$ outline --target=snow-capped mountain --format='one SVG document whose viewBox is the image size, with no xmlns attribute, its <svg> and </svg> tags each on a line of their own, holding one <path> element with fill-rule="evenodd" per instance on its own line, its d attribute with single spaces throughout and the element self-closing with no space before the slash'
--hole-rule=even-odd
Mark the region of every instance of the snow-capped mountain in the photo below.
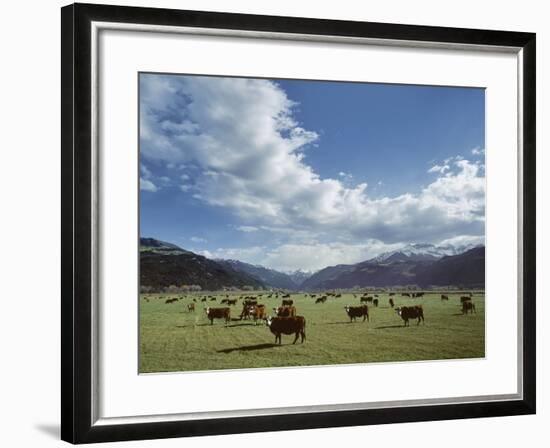
<svg viewBox="0 0 550 448">
<path fill-rule="evenodd" d="M 298 285 L 300 285 L 306 280 L 313 275 L 313 272 L 306 271 L 300 270 L 295 270 L 297 271 L 289 272 L 287 273 L 294 282 Z"/>
<path fill-rule="evenodd" d="M 447 256 L 454 256 L 465 252 L 476 247 L 483 246 L 481 245 L 474 244 L 455 246 L 450 244 L 437 246 L 429 243 L 418 243 L 416 244 L 409 244 L 399 249 L 392 251 L 383 253 L 369 260 L 369 262 L 376 263 L 390 263 L 398 261 L 422 261 L 435 260 Z"/>
</svg>

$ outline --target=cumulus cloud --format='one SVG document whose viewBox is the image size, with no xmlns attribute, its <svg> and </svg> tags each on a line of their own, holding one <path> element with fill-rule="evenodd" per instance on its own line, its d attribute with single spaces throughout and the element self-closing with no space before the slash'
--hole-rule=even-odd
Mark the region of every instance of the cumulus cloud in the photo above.
<svg viewBox="0 0 550 448">
<path fill-rule="evenodd" d="M 254 246 L 246 248 L 220 248 L 213 251 L 202 251 L 201 254 L 209 258 L 236 259 L 253 264 L 257 264 L 281 271 L 291 272 L 297 270 L 303 270 L 313 272 L 331 265 L 344 264 L 352 264 L 372 258 L 384 252 L 396 249 L 402 245 L 396 244 L 388 244 L 375 240 L 369 240 L 361 244 L 329 243 L 293 244 L 294 243 L 283 244 L 273 248 L 262 246 Z"/>
<path fill-rule="evenodd" d="M 402 242 L 434 242 L 460 235 L 480 235 L 484 233 L 485 189 L 483 165 L 457 156 L 432 167 L 429 171 L 438 175 L 418 191 L 391 197 L 371 197 L 367 183 L 353 184 L 345 171 L 338 174 L 339 179 L 323 178 L 307 164 L 304 156 L 319 139 L 318 133 L 304 128 L 295 118 L 296 105 L 278 84 L 269 80 L 181 76 L 141 75 L 141 119 L 140 132 L 142 156 L 148 160 L 192 167 L 198 174 L 194 180 L 192 192 L 194 198 L 206 204 L 230 210 L 246 226 L 274 231 L 287 228 L 293 235 L 303 231 L 304 240 L 314 234 L 338 235 L 355 241 L 376 240 L 391 244 Z M 191 188 L 186 184 L 179 188 L 187 193 Z"/>
<path fill-rule="evenodd" d="M 445 172 L 450 170 L 450 166 L 447 164 L 441 165 L 437 165 L 437 164 L 433 166 L 426 172 L 431 173 L 437 173 L 444 174 Z"/>
<path fill-rule="evenodd" d="M 156 192 L 160 189 L 154 182 L 152 173 L 149 169 L 145 164 L 141 163 L 140 166 L 140 190 L 150 192 Z"/>
<path fill-rule="evenodd" d="M 236 229 L 242 232 L 249 233 L 253 232 L 257 232 L 259 229 L 260 228 L 253 226 L 249 226 L 243 225 L 241 226 L 237 226 Z"/>
<path fill-rule="evenodd" d="M 474 148 L 473 148 L 471 152 L 472 154 L 477 156 L 484 155 L 485 153 L 485 149 L 478 147 Z"/>
<path fill-rule="evenodd" d="M 154 192 L 158 191 L 158 187 L 151 181 L 140 177 L 140 190 L 150 192 Z"/>
<path fill-rule="evenodd" d="M 199 237 L 194 236 L 190 238 L 191 241 L 195 243 L 206 243 L 207 241 L 206 239 Z"/>
</svg>

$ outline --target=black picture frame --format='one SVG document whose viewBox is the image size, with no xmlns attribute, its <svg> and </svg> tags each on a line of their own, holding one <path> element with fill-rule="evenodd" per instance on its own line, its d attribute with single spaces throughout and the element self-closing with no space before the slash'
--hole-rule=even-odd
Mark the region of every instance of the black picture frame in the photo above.
<svg viewBox="0 0 550 448">
<path fill-rule="evenodd" d="M 536 294 L 535 275 L 536 251 L 535 166 L 536 122 L 535 71 L 536 35 L 532 33 L 451 28 L 239 14 L 82 4 L 74 4 L 62 8 L 61 52 L 62 130 L 62 214 L 61 218 L 62 262 L 61 285 L 62 289 L 61 330 L 62 349 L 61 372 L 61 439 L 74 443 L 80 443 L 302 429 L 516 415 L 536 413 L 536 338 L 535 310 Z M 400 407 L 275 415 L 112 425 L 94 425 L 92 419 L 92 331 L 94 323 L 92 317 L 92 164 L 91 155 L 92 119 L 91 94 L 91 25 L 93 21 L 196 27 L 332 36 L 340 36 L 451 44 L 471 44 L 489 47 L 505 46 L 517 48 L 522 54 L 523 105 L 521 109 L 523 157 L 522 173 L 523 185 L 521 202 L 523 217 L 521 283 L 522 301 L 523 398 L 518 400 Z"/>
</svg>

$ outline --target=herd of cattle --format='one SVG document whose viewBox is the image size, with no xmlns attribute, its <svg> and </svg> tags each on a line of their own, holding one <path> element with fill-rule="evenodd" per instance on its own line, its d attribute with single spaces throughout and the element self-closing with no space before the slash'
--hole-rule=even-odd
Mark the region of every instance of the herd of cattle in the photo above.
<svg viewBox="0 0 550 448">
<path fill-rule="evenodd" d="M 223 319 L 227 325 L 231 320 L 231 306 L 237 306 L 239 301 L 242 301 L 242 308 L 238 320 L 251 320 L 256 324 L 264 322 L 268 327 L 275 337 L 275 343 L 282 343 L 281 338 L 282 334 L 288 335 L 295 334 L 294 345 L 301 336 L 301 342 L 305 342 L 306 336 L 305 331 L 306 321 L 304 316 L 297 315 L 296 307 L 290 294 L 281 294 L 274 292 L 265 296 L 269 298 L 282 299 L 281 305 L 272 309 L 274 315 L 268 313 L 265 304 L 259 302 L 263 297 L 263 293 L 256 296 L 244 296 L 230 298 L 227 293 L 220 303 L 225 307 L 204 306 L 204 310 L 211 325 L 215 319 Z M 344 309 L 351 322 L 355 322 L 358 317 L 364 321 L 369 321 L 369 303 L 374 307 L 379 307 L 379 294 L 365 294 L 353 294 L 354 299 L 359 296 L 359 306 L 346 305 Z M 424 322 L 424 311 L 421 304 L 396 307 L 394 299 L 396 293 L 389 293 L 388 304 L 403 321 L 403 326 L 409 326 L 409 320 L 417 319 L 417 325 Z M 470 292 L 460 296 L 460 303 L 462 314 L 475 313 L 475 305 L 472 300 L 474 294 Z M 339 293 L 328 293 L 321 294 L 304 294 L 309 297 L 317 304 L 325 303 L 329 297 L 338 298 L 343 296 Z M 191 302 L 186 305 L 188 312 L 194 312 L 197 300 L 203 302 L 212 301 L 217 302 L 217 296 L 206 295 L 201 297 L 194 297 Z M 425 292 L 402 292 L 401 297 L 420 298 L 424 296 Z M 175 303 L 184 297 L 166 298 L 165 304 Z M 441 301 L 448 301 L 449 297 L 445 294 L 441 294 Z M 149 298 L 145 297 L 145 301 L 149 302 Z"/>
</svg>

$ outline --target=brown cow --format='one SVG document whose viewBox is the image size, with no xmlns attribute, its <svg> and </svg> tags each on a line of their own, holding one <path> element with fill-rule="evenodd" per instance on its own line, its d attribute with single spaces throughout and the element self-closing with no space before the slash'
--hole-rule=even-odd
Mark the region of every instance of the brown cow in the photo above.
<svg viewBox="0 0 550 448">
<path fill-rule="evenodd" d="M 367 305 L 364 305 L 356 307 L 350 306 L 343 307 L 350 318 L 350 322 L 355 321 L 357 317 L 363 317 L 363 323 L 365 320 L 369 320 L 368 307 Z"/>
<path fill-rule="evenodd" d="M 189 303 L 187 306 L 188 312 L 195 311 L 195 303 Z"/>
<path fill-rule="evenodd" d="M 394 300 L 391 298 L 389 298 L 389 304 L 393 309 L 394 305 Z"/>
<path fill-rule="evenodd" d="M 376 307 L 378 307 L 379 300 L 377 299 L 379 298 L 375 298 L 373 301 L 373 305 Z"/>
<path fill-rule="evenodd" d="M 228 305 L 236 305 L 237 303 L 237 299 L 228 299 L 227 302 Z"/>
<path fill-rule="evenodd" d="M 296 310 L 295 306 L 281 306 L 277 308 L 272 309 L 276 312 L 278 318 L 279 317 L 292 317 L 296 316 Z"/>
<path fill-rule="evenodd" d="M 249 310 L 249 315 L 253 317 L 253 319 L 256 324 L 260 321 L 265 319 L 266 318 L 266 314 L 265 305 L 261 304 L 257 305 L 252 305 Z"/>
<path fill-rule="evenodd" d="M 474 303 L 471 301 L 464 301 L 462 304 L 462 313 L 464 314 L 468 314 L 468 311 L 472 314 L 476 312 Z"/>
<path fill-rule="evenodd" d="M 325 303 L 327 299 L 327 297 L 326 296 L 322 296 L 324 297 L 317 298 L 315 302 L 316 303 Z"/>
<path fill-rule="evenodd" d="M 464 302 L 471 301 L 471 297 L 469 296 L 461 296 L 460 299 L 460 303 L 463 304 Z"/>
<path fill-rule="evenodd" d="M 293 300 L 282 300 L 282 306 L 292 306 L 293 304 Z"/>
<path fill-rule="evenodd" d="M 295 339 L 293 342 L 294 345 L 297 341 L 300 335 L 302 344 L 306 340 L 305 327 L 306 322 L 304 316 L 284 317 L 277 317 L 267 316 L 267 324 L 270 330 L 275 336 L 275 344 L 278 340 L 281 345 L 282 343 L 282 334 L 290 335 L 291 334 L 295 334 Z"/>
<path fill-rule="evenodd" d="M 442 294 L 441 297 L 441 301 L 447 300 L 448 301 L 449 299 L 447 295 Z"/>
<path fill-rule="evenodd" d="M 421 305 L 414 306 L 408 306 L 399 307 L 395 309 L 398 314 L 404 321 L 404 326 L 409 326 L 409 319 L 418 319 L 417 324 L 418 326 L 421 320 L 424 324 L 424 318 L 423 309 Z"/>
<path fill-rule="evenodd" d="M 230 309 L 229 307 L 217 308 L 208 307 L 204 309 L 212 326 L 214 318 L 215 319 L 224 319 L 226 323 L 230 321 Z"/>
</svg>

